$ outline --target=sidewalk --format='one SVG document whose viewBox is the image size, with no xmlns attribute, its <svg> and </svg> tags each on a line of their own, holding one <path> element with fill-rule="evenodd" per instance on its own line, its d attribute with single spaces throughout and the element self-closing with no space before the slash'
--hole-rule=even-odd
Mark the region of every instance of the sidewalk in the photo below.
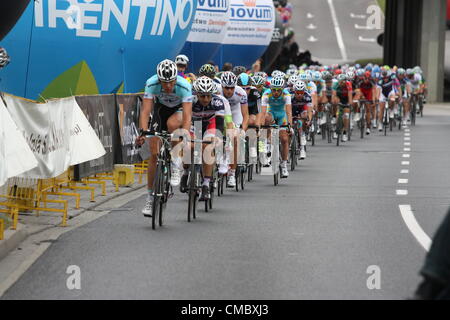
<svg viewBox="0 0 450 320">
<path fill-rule="evenodd" d="M 36 216 L 36 212 L 29 213 L 20 213 L 19 218 L 19 222 L 16 230 L 7 229 L 4 233 L 4 240 L 0 240 L 0 261 L 8 255 L 12 251 L 19 247 L 21 243 L 29 237 L 51 229 L 66 229 L 60 226 L 62 219 L 62 213 L 41 212 L 39 216 Z M 75 209 L 75 197 L 63 197 L 61 198 L 68 201 L 68 211 L 67 228 L 70 228 L 72 219 L 79 216 L 88 211 L 95 211 L 96 208 L 103 204 L 118 197 L 143 188 L 146 184 L 146 176 L 143 176 L 142 183 L 139 183 L 138 175 L 136 173 L 135 178 L 135 183 L 129 187 L 120 187 L 118 192 L 115 191 L 115 187 L 111 181 L 106 182 L 106 196 L 101 196 L 101 185 L 95 185 L 95 202 L 90 201 L 91 192 L 88 190 L 75 190 L 80 196 L 80 209 Z M 52 199 L 58 199 L 58 196 L 48 196 Z M 107 208 L 102 210 L 104 212 Z"/>
</svg>

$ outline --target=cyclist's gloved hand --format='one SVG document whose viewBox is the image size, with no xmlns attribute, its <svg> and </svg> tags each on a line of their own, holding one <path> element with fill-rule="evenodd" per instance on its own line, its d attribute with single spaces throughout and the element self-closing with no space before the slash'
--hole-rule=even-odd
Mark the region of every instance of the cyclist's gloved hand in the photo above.
<svg viewBox="0 0 450 320">
<path fill-rule="evenodd" d="M 145 142 L 145 136 L 143 134 L 143 129 L 140 129 L 139 134 L 140 132 L 140 135 L 136 137 L 135 142 L 136 145 L 138 146 L 142 146 Z"/>
</svg>

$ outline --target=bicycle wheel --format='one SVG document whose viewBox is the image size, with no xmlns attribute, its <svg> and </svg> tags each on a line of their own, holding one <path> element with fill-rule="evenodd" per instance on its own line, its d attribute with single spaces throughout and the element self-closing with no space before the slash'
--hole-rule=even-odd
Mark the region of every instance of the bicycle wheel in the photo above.
<svg viewBox="0 0 450 320">
<path fill-rule="evenodd" d="M 195 218 L 195 205 L 197 192 L 195 186 L 195 164 L 192 163 L 190 166 L 190 170 L 188 180 L 188 186 L 189 184 L 188 193 L 188 222 L 191 222 L 191 218 Z"/>
<path fill-rule="evenodd" d="M 364 132 L 366 120 L 365 122 L 365 110 L 364 105 L 362 106 L 360 110 L 360 118 L 359 122 L 360 132 L 360 139 L 363 139 L 364 137 Z"/>
<path fill-rule="evenodd" d="M 423 107 L 424 107 L 423 103 L 423 99 L 421 97 L 419 100 L 419 108 L 421 117 L 423 117 Z"/>
<path fill-rule="evenodd" d="M 240 169 L 239 164 L 236 168 L 235 175 L 235 188 L 236 192 L 239 192 L 240 176 Z"/>
<path fill-rule="evenodd" d="M 295 169 L 297 155 L 297 151 L 296 146 L 297 146 L 296 137 L 294 134 L 292 137 L 291 144 L 290 153 L 291 171 L 294 171 Z"/>
<path fill-rule="evenodd" d="M 160 204 L 162 191 L 161 184 L 162 170 L 162 164 L 160 161 L 157 165 L 157 169 L 155 173 L 154 181 L 153 186 L 153 191 L 152 216 L 152 229 L 155 230 L 156 226 L 159 221 L 159 218 L 161 206 Z"/>
<path fill-rule="evenodd" d="M 342 132 L 343 123 L 342 125 L 341 122 L 342 120 L 340 116 L 337 120 L 337 129 L 336 127 L 337 139 L 336 146 L 339 146 L 341 138 Z"/>
</svg>

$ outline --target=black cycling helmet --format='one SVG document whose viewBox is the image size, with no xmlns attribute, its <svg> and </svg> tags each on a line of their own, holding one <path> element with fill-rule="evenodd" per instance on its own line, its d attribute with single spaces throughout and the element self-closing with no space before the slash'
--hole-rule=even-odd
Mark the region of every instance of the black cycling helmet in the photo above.
<svg viewBox="0 0 450 320">
<path fill-rule="evenodd" d="M 214 78 L 216 74 L 216 70 L 214 66 L 210 64 L 205 64 L 200 68 L 199 73 L 199 75 L 202 76 L 206 76 L 210 78 Z"/>
<path fill-rule="evenodd" d="M 238 76 L 242 73 L 245 73 L 247 71 L 246 67 L 242 66 L 235 66 L 232 71 L 236 76 Z"/>
</svg>

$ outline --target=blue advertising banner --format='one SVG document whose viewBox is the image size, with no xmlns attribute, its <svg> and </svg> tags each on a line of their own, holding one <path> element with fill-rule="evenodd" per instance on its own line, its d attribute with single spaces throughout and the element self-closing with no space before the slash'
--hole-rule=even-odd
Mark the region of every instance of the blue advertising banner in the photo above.
<svg viewBox="0 0 450 320">
<path fill-rule="evenodd" d="M 276 19 L 274 6 L 272 0 L 230 0 L 230 22 L 227 28 L 227 34 L 220 48 L 213 59 L 221 65 L 226 62 L 230 62 L 235 65 L 242 65 L 249 68 L 257 58 L 261 57 L 267 48 L 271 41 Z"/>
<path fill-rule="evenodd" d="M 224 39 L 227 33 L 227 28 L 230 17 L 230 0 L 198 0 L 198 5 L 196 15 L 193 23 L 186 43 L 181 52 L 190 58 L 189 71 L 196 73 L 201 66 L 209 61 L 216 53 Z"/>
<path fill-rule="evenodd" d="M 146 80 L 155 73 L 156 64 L 166 58 L 174 59 L 185 43 L 195 16 L 198 0 L 155 0 L 149 1 L 135 0 L 41 0 L 31 2 L 16 25 L 0 44 L 6 48 L 11 58 L 10 66 L 0 71 L 1 89 L 10 93 L 32 99 L 40 99 L 85 94 L 136 92 L 142 91 Z"/>
</svg>

